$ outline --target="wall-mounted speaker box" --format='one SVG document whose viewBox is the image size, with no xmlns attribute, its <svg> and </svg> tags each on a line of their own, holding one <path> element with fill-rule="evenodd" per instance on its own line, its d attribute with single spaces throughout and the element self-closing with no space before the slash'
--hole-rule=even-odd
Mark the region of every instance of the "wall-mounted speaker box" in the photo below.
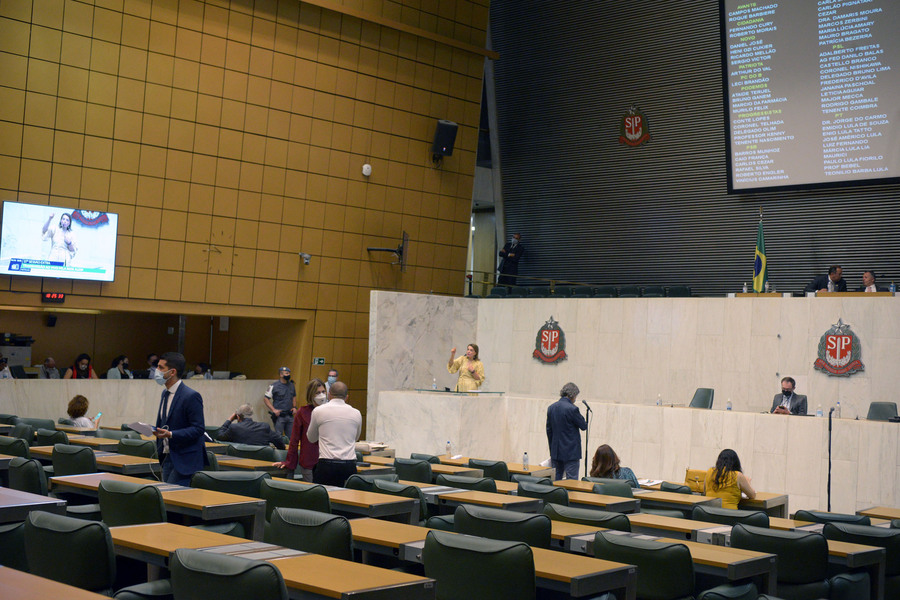
<svg viewBox="0 0 900 600">
<path fill-rule="evenodd" d="M 432 154 L 438 156 L 451 156 L 452 154 L 457 133 L 458 125 L 454 122 L 446 120 L 438 120 L 436 126 L 432 148 Z"/>
<path fill-rule="evenodd" d="M 56 325 L 57 321 L 57 316 L 55 315 L 48 315 L 47 318 L 47 326 L 49 327 L 53 327 Z"/>
</svg>

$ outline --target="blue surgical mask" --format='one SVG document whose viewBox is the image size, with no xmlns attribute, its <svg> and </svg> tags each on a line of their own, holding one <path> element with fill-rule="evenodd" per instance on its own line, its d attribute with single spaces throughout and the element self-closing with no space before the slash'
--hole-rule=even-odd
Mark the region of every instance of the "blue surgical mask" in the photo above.
<svg viewBox="0 0 900 600">
<path fill-rule="evenodd" d="M 328 376 L 327 379 L 328 383 L 331 384 L 335 383 L 337 381 L 337 377 L 335 376 Z"/>
<path fill-rule="evenodd" d="M 165 386 L 166 380 L 162 372 L 158 369 L 154 369 L 153 378 L 158 385 Z"/>
</svg>

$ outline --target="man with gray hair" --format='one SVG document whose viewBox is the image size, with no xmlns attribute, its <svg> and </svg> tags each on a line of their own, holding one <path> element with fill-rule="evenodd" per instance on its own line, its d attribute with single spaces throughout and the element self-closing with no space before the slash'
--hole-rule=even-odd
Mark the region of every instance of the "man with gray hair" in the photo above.
<svg viewBox="0 0 900 600">
<path fill-rule="evenodd" d="M 580 460 L 582 453 L 580 430 L 587 430 L 587 423 L 574 403 L 580 392 L 579 388 L 574 383 L 570 382 L 564 385 L 560 392 L 560 399 L 548 407 L 547 413 L 546 428 L 552 464 L 555 470 L 555 479 L 578 479 Z"/>
<path fill-rule="evenodd" d="M 278 449 L 284 449 L 285 445 L 281 436 L 274 431 L 266 423 L 256 422 L 252 419 L 254 409 L 248 404 L 242 404 L 217 431 L 216 438 L 220 440 L 251 445 L 265 445 L 272 444 Z"/>
<path fill-rule="evenodd" d="M 362 420 L 360 411 L 350 405 L 347 385 L 340 381 L 335 381 L 327 392 L 328 402 L 315 408 L 312 412 L 307 432 L 307 438 L 314 443 L 318 442 L 319 450 L 319 459 L 313 471 L 313 479 L 316 484 L 343 486 L 349 476 L 357 473 L 355 444 L 361 433 Z"/>
</svg>

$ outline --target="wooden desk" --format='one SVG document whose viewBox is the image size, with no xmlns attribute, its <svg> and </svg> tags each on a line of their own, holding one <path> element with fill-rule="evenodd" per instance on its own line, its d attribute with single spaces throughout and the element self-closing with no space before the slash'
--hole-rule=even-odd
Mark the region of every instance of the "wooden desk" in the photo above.
<svg viewBox="0 0 900 600">
<path fill-rule="evenodd" d="M 167 511 L 205 520 L 231 519 L 242 521 L 254 540 L 262 540 L 265 518 L 265 500 L 197 488 L 189 488 L 109 473 L 89 474 L 49 478 L 54 490 L 92 495 L 96 498 L 100 480 L 122 480 L 145 484 L 159 485 Z"/>
<path fill-rule="evenodd" d="M 69 444 L 73 445 L 89 447 L 96 451 L 117 452 L 119 440 L 108 438 L 78 435 L 80 436 L 75 436 L 69 437 Z"/>
<path fill-rule="evenodd" d="M 468 504 L 531 513 L 541 511 L 544 501 L 534 498 L 528 498 L 503 494 L 469 490 L 438 494 L 438 505 L 453 507 L 463 504 Z"/>
<path fill-rule="evenodd" d="M 575 491 L 592 493 L 595 485 L 598 485 L 593 482 L 574 479 L 564 479 L 562 480 L 553 481 L 553 485 L 564 488 L 570 491 Z"/>
<path fill-rule="evenodd" d="M 68 434 L 76 434 L 86 436 L 97 436 L 97 429 L 89 427 L 81 427 L 58 424 L 55 427 L 57 431 L 62 431 Z"/>
<path fill-rule="evenodd" d="M 14 425 L 2 423 L 0 423 L 0 435 L 7 435 L 11 432 L 14 427 Z"/>
<path fill-rule="evenodd" d="M 900 519 L 900 508 L 895 508 L 880 506 L 878 507 L 874 507 L 858 511 L 856 514 L 860 515 L 889 520 Z"/>
<path fill-rule="evenodd" d="M 457 458 L 451 458 L 451 456 L 446 454 L 437 456 L 441 464 L 456 466 L 468 466 L 469 457 L 465 456 L 461 456 Z"/>
<path fill-rule="evenodd" d="M 634 600 L 636 593 L 636 567 L 628 565 L 544 549 L 533 548 L 536 576 L 536 584 L 539 588 L 563 591 L 573 597 L 597 595 L 607 591 L 619 590 L 624 593 L 616 597 Z M 350 521 L 355 546 L 367 551 L 390 555 L 412 562 L 422 563 L 422 550 L 425 538 L 429 529 L 391 522 L 368 519 L 356 519 Z"/>
<path fill-rule="evenodd" d="M 447 475 L 466 476 L 478 478 L 483 477 L 483 469 L 473 468 L 465 466 L 458 466 L 438 464 L 431 464 L 433 476 L 441 474 Z"/>
<path fill-rule="evenodd" d="M 766 492 L 757 492 L 755 499 L 742 499 L 739 503 L 739 509 L 748 510 L 761 510 L 767 513 L 771 517 L 787 518 L 789 515 L 789 498 L 787 494 Z"/>
<path fill-rule="evenodd" d="M 0 454 L 0 471 L 8 471 L 10 461 L 16 457 L 7 455 Z"/>
<path fill-rule="evenodd" d="M 632 532 L 676 538 L 680 540 L 684 539 L 698 542 L 698 533 L 704 530 L 721 528 L 723 524 L 670 517 L 646 513 L 635 513 L 626 515 L 631 523 Z"/>
<path fill-rule="evenodd" d="M 577 507 L 598 509 L 612 512 L 631 513 L 638 512 L 640 505 L 640 501 L 636 499 L 617 496 L 606 495 L 589 492 L 569 491 L 568 493 L 570 506 Z"/>
<path fill-rule="evenodd" d="M 158 459 L 112 453 L 96 453 L 95 458 L 97 463 L 98 469 L 108 472 L 126 475 L 146 475 L 161 472 L 161 467 Z"/>
<path fill-rule="evenodd" d="M 555 469 L 551 467 L 546 467 L 539 465 L 530 464 L 526 469 L 522 463 L 507 463 L 507 467 L 511 475 L 514 474 L 528 475 L 538 477 L 548 477 L 552 478 L 554 475 Z"/>
<path fill-rule="evenodd" d="M 408 522 L 415 525 L 419 519 L 419 501 L 415 499 L 396 496 L 388 494 L 328 486 L 325 486 L 334 512 L 378 518 L 397 515 L 407 515 Z M 305 485 L 316 485 L 309 482 L 276 477 L 272 480 L 283 481 L 288 481 Z"/>
<path fill-rule="evenodd" d="M 41 577 L 6 567 L 0 566 L 0 596 L 5 600 L 28 600 L 52 598 L 63 598 L 67 600 L 108 600 L 108 597 Z"/>
<path fill-rule="evenodd" d="M 434 580 L 323 556 L 304 553 L 267 544 L 253 543 L 230 536 L 166 523 L 109 528 L 117 554 L 167 567 L 170 555 L 180 548 L 225 550 L 225 547 L 234 547 L 235 551 L 226 553 L 246 556 L 255 550 L 266 554 L 265 560 L 269 560 L 281 571 L 291 598 L 337 598 L 357 600 L 391 598 L 418 600 L 434 598 Z M 289 556 L 277 558 L 279 554 Z"/>
<path fill-rule="evenodd" d="M 217 455 L 225 455 L 227 450 L 228 444 L 213 442 L 205 442 L 205 446 L 206 450 L 210 451 Z"/>
<path fill-rule="evenodd" d="M 371 464 L 379 465 L 384 466 L 394 466 L 394 458 L 391 457 L 377 456 L 369 454 L 363 456 L 363 462 Z"/>
<path fill-rule="evenodd" d="M 715 507 L 721 507 L 721 499 L 695 494 L 683 494 L 679 493 L 647 490 L 641 490 L 634 494 L 641 502 L 641 506 L 649 508 L 657 508 L 673 510 L 680 510 L 688 516 L 691 512 L 694 506 L 703 505 Z"/>
<path fill-rule="evenodd" d="M 869 572 L 871 584 L 871 599 L 876 600 L 884 600 L 885 577 L 886 567 L 886 553 L 885 548 L 832 540 L 828 540 L 829 558 L 830 564 L 851 569 L 864 568 Z"/>
<path fill-rule="evenodd" d="M 32 510 L 40 510 L 65 515 L 66 509 L 66 500 L 24 492 L 7 488 L 0 488 L 0 523 L 6 523 L 23 521 Z"/>
<path fill-rule="evenodd" d="M 567 551 L 572 551 L 571 547 L 572 539 L 578 536 L 594 535 L 599 531 L 603 531 L 608 528 L 554 520 L 551 520 L 551 547 Z"/>
<path fill-rule="evenodd" d="M 368 464 L 364 465 L 357 462 L 357 473 L 363 475 L 392 474 L 396 471 L 392 466 L 380 465 L 372 465 Z"/>
<path fill-rule="evenodd" d="M 273 462 L 227 455 L 219 455 L 217 459 L 220 470 L 235 470 L 246 471 L 267 472 L 273 475 L 282 475 L 286 474 L 286 470 L 273 466 Z"/>
</svg>

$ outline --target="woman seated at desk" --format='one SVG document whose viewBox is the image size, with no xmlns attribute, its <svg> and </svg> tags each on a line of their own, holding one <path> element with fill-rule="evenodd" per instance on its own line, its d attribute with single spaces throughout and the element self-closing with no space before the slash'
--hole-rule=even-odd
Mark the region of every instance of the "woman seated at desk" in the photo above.
<svg viewBox="0 0 900 600">
<path fill-rule="evenodd" d="M 706 488 L 705 495 L 716 498 L 722 498 L 722 508 L 737 509 L 740 501 L 742 492 L 750 499 L 755 498 L 756 494 L 750 484 L 750 478 L 743 474 L 739 457 L 733 449 L 723 449 L 717 459 L 716 466 L 708 470 L 706 478 Z"/>
<path fill-rule="evenodd" d="M 76 395 L 68 404 L 67 412 L 76 427 L 88 428 L 96 430 L 98 428 L 101 414 L 98 414 L 94 419 L 90 419 L 85 416 L 89 406 L 89 402 L 87 398 L 82 395 Z"/>
<path fill-rule="evenodd" d="M 632 488 L 639 488 L 639 484 L 633 471 L 629 467 L 620 467 L 620 459 L 612 448 L 609 445 L 605 444 L 598 447 L 593 458 L 590 474 L 591 477 L 618 479 L 627 481 Z"/>
</svg>

